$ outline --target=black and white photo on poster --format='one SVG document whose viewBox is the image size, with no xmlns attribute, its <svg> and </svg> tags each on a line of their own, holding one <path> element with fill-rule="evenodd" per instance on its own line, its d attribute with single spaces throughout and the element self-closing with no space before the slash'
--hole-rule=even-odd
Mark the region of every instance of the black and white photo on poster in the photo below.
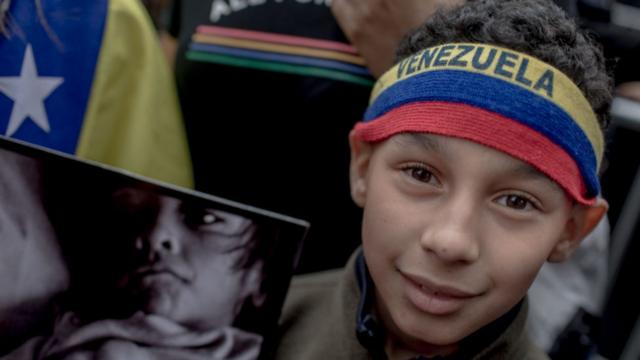
<svg viewBox="0 0 640 360">
<path fill-rule="evenodd" d="M 25 359 L 266 359 L 271 351 L 278 318 L 308 224 L 299 220 L 228 200 L 170 186 L 10 140 L 0 138 L 0 317 L 0 360 Z"/>
</svg>

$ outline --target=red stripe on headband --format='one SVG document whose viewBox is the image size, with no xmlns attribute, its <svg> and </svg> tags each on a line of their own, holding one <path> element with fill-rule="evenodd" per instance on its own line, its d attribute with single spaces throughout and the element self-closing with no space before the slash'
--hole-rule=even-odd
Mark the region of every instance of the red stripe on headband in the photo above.
<svg viewBox="0 0 640 360">
<path fill-rule="evenodd" d="M 416 102 L 398 107 L 371 121 L 357 123 L 354 128 L 357 137 L 364 141 L 371 142 L 382 141 L 396 134 L 406 132 L 421 132 L 456 137 L 476 142 L 508 154 L 531 165 L 555 181 L 573 198 L 580 203 L 588 205 L 595 203 L 595 198 L 585 198 L 586 187 L 575 161 L 559 146 L 543 135 L 513 119 L 479 108 L 465 104 L 433 101 L 435 102 Z"/>
</svg>

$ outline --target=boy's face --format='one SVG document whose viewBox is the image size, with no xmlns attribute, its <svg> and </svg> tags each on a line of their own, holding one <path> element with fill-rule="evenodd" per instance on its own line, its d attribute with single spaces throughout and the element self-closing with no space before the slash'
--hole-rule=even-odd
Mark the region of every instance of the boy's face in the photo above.
<svg viewBox="0 0 640 360">
<path fill-rule="evenodd" d="M 364 208 L 363 229 L 363 252 L 376 288 L 377 309 L 391 335 L 415 350 L 427 352 L 452 345 L 505 313 L 522 299 L 542 264 L 549 258 L 560 258 L 575 242 L 574 208 L 562 189 L 549 179 L 526 164 L 501 152 L 461 139 L 425 134 L 399 134 L 377 145 L 364 144 L 352 138 L 352 194 L 356 202 Z"/>
<path fill-rule="evenodd" d="M 126 293 L 139 301 L 143 311 L 147 313 L 162 315 L 184 325 L 200 329 L 209 329 L 231 325 L 244 300 L 259 293 L 262 265 L 261 261 L 257 261 L 251 267 L 243 268 L 242 263 L 250 250 L 256 228 L 251 220 L 242 216 L 185 202 L 175 198 L 134 189 L 126 188 L 115 193 L 114 200 L 129 222 L 121 226 L 122 237 L 129 245 L 131 255 L 126 272 L 119 282 Z"/>
</svg>

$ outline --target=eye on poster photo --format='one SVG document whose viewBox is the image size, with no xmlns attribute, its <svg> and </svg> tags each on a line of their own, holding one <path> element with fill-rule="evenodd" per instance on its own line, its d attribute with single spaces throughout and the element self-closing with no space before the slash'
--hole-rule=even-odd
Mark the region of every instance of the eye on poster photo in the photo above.
<svg viewBox="0 0 640 360">
<path fill-rule="evenodd" d="M 271 350 L 278 318 L 308 224 L 303 221 L 231 201 L 171 186 L 0 137 L 0 312 L 0 359 L 130 359 L 267 359 Z"/>
</svg>

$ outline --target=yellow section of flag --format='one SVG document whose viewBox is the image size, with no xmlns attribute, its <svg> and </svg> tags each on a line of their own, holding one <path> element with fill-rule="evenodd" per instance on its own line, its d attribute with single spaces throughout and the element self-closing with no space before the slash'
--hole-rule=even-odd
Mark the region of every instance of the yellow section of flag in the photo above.
<svg viewBox="0 0 640 360">
<path fill-rule="evenodd" d="M 110 0 L 105 31 L 88 106 L 76 153 L 80 157 L 111 165 L 138 174 L 185 187 L 193 187 L 193 175 L 184 126 L 179 107 L 173 78 L 159 46 L 158 39 L 145 10 L 138 1 L 124 0 Z"/>
</svg>

